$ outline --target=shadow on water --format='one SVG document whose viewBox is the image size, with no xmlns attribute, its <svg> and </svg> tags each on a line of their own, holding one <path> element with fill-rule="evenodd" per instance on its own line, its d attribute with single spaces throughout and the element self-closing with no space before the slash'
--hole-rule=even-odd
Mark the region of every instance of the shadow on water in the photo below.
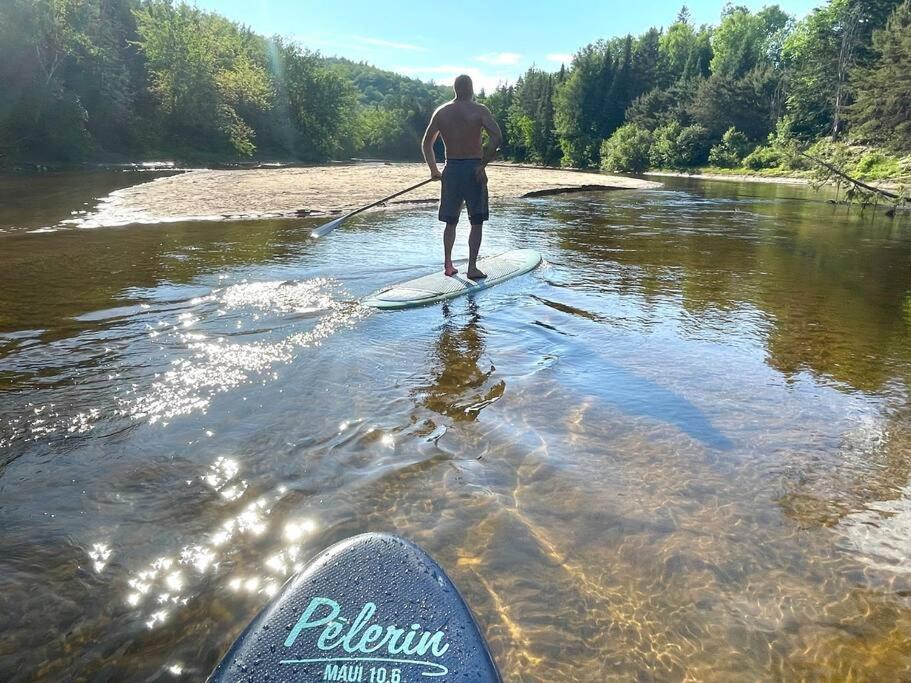
<svg viewBox="0 0 911 683">
<path fill-rule="evenodd" d="M 604 358 L 598 347 L 590 342 L 582 342 L 587 348 L 574 353 L 568 363 L 560 364 L 557 368 L 568 366 L 563 381 L 568 384 L 575 384 L 581 392 L 591 392 L 606 404 L 630 415 L 649 418 L 671 424 L 708 447 L 726 451 L 733 446 L 731 440 L 718 430 L 698 407 L 679 394 Z M 554 310 L 600 324 L 607 322 L 604 318 L 592 312 L 538 296 L 532 296 L 536 300 Z M 589 378 L 598 375 L 599 379 L 594 385 Z"/>
</svg>

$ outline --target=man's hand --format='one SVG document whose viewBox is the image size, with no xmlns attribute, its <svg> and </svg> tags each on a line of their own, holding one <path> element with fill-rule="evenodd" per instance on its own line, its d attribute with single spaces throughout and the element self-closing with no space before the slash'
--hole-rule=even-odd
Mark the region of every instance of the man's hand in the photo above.
<svg viewBox="0 0 911 683">
<path fill-rule="evenodd" d="M 436 168 L 432 168 L 430 171 L 430 181 L 440 181 L 442 178 L 442 173 Z"/>
<path fill-rule="evenodd" d="M 486 185 L 488 181 L 486 173 L 486 164 L 481 163 L 483 164 L 479 164 L 475 171 L 475 176 L 477 181 L 482 185 Z"/>
</svg>

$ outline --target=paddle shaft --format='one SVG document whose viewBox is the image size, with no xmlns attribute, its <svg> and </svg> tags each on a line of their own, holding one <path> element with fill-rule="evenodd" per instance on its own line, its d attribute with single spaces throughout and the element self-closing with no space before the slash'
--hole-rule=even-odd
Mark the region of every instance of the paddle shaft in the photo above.
<svg viewBox="0 0 911 683">
<path fill-rule="evenodd" d="M 320 227 L 324 228 L 331 223 L 333 229 L 349 218 L 359 213 L 374 207 L 385 203 L 399 196 L 414 190 L 427 184 L 435 180 L 429 177 L 428 179 L 367 205 L 359 208 L 339 218 L 335 219 L 329 223 Z M 313 232 L 314 236 L 322 236 L 332 230 L 321 233 L 319 228 Z"/>
</svg>

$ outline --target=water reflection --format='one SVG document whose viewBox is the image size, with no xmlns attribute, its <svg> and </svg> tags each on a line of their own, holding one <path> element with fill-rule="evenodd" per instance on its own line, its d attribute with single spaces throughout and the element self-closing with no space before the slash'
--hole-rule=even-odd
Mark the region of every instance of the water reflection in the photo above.
<svg viewBox="0 0 911 683">
<path fill-rule="evenodd" d="M 455 420 L 475 420 L 483 409 L 502 397 L 506 386 L 504 380 L 495 378 L 494 374 L 496 369 L 490 359 L 485 357 L 485 332 L 478 301 L 473 297 L 460 301 L 442 303 L 443 322 L 433 349 L 433 356 L 430 361 L 432 376 L 429 383 L 416 389 L 415 394 L 427 409 Z"/>
</svg>

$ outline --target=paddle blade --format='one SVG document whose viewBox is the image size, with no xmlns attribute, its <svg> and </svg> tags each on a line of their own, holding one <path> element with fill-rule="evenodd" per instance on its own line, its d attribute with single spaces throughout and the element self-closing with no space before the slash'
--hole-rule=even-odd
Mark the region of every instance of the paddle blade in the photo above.
<svg viewBox="0 0 911 683">
<path fill-rule="evenodd" d="M 341 224 L 345 217 L 341 217 L 320 226 L 311 232 L 311 237 L 318 238 L 324 236 L 336 229 Z"/>
</svg>

